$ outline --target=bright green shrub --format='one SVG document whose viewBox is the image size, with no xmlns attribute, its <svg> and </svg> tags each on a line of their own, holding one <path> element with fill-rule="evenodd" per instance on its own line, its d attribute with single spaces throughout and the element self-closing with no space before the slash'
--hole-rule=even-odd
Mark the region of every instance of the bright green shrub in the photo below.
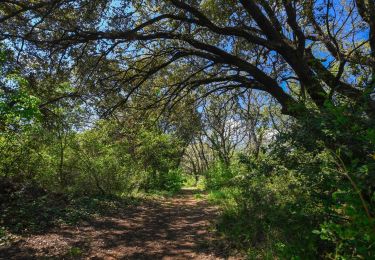
<svg viewBox="0 0 375 260">
<path fill-rule="evenodd" d="M 182 187 L 184 183 L 184 179 L 185 180 L 180 169 L 172 169 L 167 172 L 169 173 L 164 176 L 165 180 L 163 181 L 164 185 L 162 188 L 166 190 L 174 193 L 179 191 Z"/>
<path fill-rule="evenodd" d="M 291 258 L 312 259 L 321 258 L 344 259 L 373 259 L 375 254 L 374 191 L 374 169 L 375 171 L 373 121 L 360 112 L 354 114 L 352 107 L 335 107 L 327 106 L 327 111 L 319 116 L 312 115 L 307 119 L 291 125 L 266 152 L 256 159 L 245 155 L 240 156 L 239 161 L 246 169 L 239 167 L 236 176 L 229 182 L 240 190 L 238 195 L 230 198 L 223 196 L 221 202 L 224 211 L 218 230 L 227 236 L 236 248 L 248 248 L 249 258 Z M 237 202 L 233 203 L 224 202 L 233 199 Z"/>
<path fill-rule="evenodd" d="M 233 177 L 235 173 L 234 173 L 232 168 L 219 161 L 217 161 L 213 166 L 209 168 L 207 172 L 205 174 L 205 185 L 207 189 L 212 190 L 216 190 L 226 186 L 228 186 L 230 181 Z"/>
</svg>

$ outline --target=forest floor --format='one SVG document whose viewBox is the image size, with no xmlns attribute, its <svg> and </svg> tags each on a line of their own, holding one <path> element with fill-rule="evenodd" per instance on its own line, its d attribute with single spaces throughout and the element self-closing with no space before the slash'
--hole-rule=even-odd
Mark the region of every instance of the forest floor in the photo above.
<svg viewBox="0 0 375 260">
<path fill-rule="evenodd" d="M 217 208 L 209 204 L 203 196 L 195 196 L 196 190 L 185 189 L 177 196 L 147 200 L 135 205 L 127 205 L 107 214 L 101 214 L 95 217 L 75 225 L 62 225 L 41 233 L 18 236 L 8 245 L 0 247 L 0 259 L 116 259 L 241 259 L 237 257 L 228 257 L 226 250 L 220 249 L 225 247 L 223 242 L 212 231 L 217 212 Z"/>
</svg>

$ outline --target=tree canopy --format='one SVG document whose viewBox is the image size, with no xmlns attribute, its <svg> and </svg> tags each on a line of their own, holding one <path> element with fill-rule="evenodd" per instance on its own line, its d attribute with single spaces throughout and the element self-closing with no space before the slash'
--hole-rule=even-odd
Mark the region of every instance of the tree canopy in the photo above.
<svg viewBox="0 0 375 260">
<path fill-rule="evenodd" d="M 327 100 L 332 101 L 337 98 L 346 98 L 349 102 L 374 103 L 368 96 L 373 90 L 375 32 L 373 19 L 374 5 L 372 1 L 282 1 L 175 1 L 63 1 L 41 2 L 5 1 L 3 10 L 1 35 L 5 38 L 12 39 L 20 59 L 31 57 L 43 67 L 47 66 L 51 73 L 58 74 L 63 70 L 70 70 L 77 85 L 76 91 L 84 95 L 90 84 L 117 96 L 119 100 L 110 107 L 109 111 L 121 105 L 150 80 L 160 93 L 159 101 L 172 103 L 188 92 L 203 88 L 204 95 L 220 90 L 227 91 L 234 89 L 258 89 L 268 93 L 277 100 L 285 114 L 296 115 L 296 107 L 311 107 L 322 108 Z M 178 69 L 184 72 L 176 78 L 168 77 L 168 81 L 154 82 L 155 77 Z M 360 71 L 361 77 L 352 77 Z M 33 68 L 25 68 L 32 74 Z M 61 69 L 63 63 L 67 68 Z"/>
<path fill-rule="evenodd" d="M 374 259 L 375 252 L 375 1 L 368 0 L 75 0 L 2 0 L 0 7 L 0 207 L 4 214 L 0 214 L 0 245 L 7 234 L 25 234 L 58 224 L 56 218 L 68 225 L 72 207 L 82 199 L 96 203 L 100 200 L 130 199 L 175 194 L 185 185 L 204 189 L 209 193 L 206 197 L 221 208 L 215 228 L 230 249 L 237 250 L 251 259 L 273 258 L 278 259 Z M 45 214 L 28 214 L 32 208 Z"/>
</svg>

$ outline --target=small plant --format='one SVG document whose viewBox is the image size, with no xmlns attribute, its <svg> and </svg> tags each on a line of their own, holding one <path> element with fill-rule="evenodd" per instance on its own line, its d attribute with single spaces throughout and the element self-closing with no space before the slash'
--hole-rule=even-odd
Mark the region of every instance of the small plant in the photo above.
<svg viewBox="0 0 375 260">
<path fill-rule="evenodd" d="M 2 227 L 0 227 L 0 245 L 4 243 L 5 240 L 6 242 L 7 236 L 5 229 Z"/>
<path fill-rule="evenodd" d="M 76 247 L 72 247 L 72 249 L 71 247 L 68 254 L 72 257 L 74 257 L 81 256 L 83 252 L 82 251 L 80 248 Z"/>
<path fill-rule="evenodd" d="M 197 199 L 202 199 L 203 197 L 203 195 L 199 193 L 195 193 L 197 194 L 194 194 L 194 198 Z"/>
</svg>

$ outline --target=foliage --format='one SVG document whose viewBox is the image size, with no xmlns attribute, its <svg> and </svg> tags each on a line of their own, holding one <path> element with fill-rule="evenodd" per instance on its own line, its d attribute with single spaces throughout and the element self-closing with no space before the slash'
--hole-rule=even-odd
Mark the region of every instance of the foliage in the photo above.
<svg viewBox="0 0 375 260">
<path fill-rule="evenodd" d="M 237 171 L 237 176 L 231 182 L 235 184 L 229 188 L 221 189 L 219 202 L 225 210 L 217 230 L 226 235 L 234 248 L 241 249 L 246 248 L 249 254 L 255 258 L 275 257 L 282 256 L 286 257 L 297 256 L 314 258 L 317 236 L 312 236 L 311 231 L 318 226 L 319 221 L 323 215 L 323 206 L 314 202 L 311 190 L 305 176 L 294 169 L 288 169 L 283 165 L 283 161 L 275 157 L 267 156 L 248 163 L 249 169 Z M 312 158 L 303 154 L 307 161 L 295 162 L 305 166 L 310 163 Z M 289 158 L 293 160 L 293 155 Z"/>
<path fill-rule="evenodd" d="M 181 190 L 182 186 L 183 188 L 184 179 L 183 177 L 180 169 L 176 169 L 174 170 L 169 170 L 165 177 L 164 178 L 164 185 L 163 187 L 164 189 L 173 193 L 176 193 Z"/>
<path fill-rule="evenodd" d="M 205 185 L 207 189 L 215 190 L 229 185 L 229 182 L 232 178 L 234 174 L 233 169 L 225 164 L 219 160 L 211 167 L 209 168 L 205 174 Z"/>
<path fill-rule="evenodd" d="M 375 207 L 375 191 L 374 180 L 375 164 L 375 159 L 373 155 L 375 150 L 375 139 L 373 133 L 374 118 L 363 117 L 363 112 L 360 107 L 352 106 L 347 104 L 335 107 L 330 104 L 326 105 L 328 112 L 324 119 L 320 119 L 321 124 L 320 128 L 332 138 L 335 142 L 334 148 L 329 146 L 328 150 L 332 155 L 335 166 L 331 168 L 340 175 L 342 179 L 332 194 L 333 208 L 333 212 L 341 217 L 335 219 L 329 218 L 321 225 L 321 229 L 315 232 L 320 235 L 321 239 L 332 242 L 335 246 L 335 251 L 330 254 L 330 257 L 339 258 L 371 258 L 375 257 L 375 252 L 374 248 L 375 242 L 375 223 L 374 219 Z"/>
<path fill-rule="evenodd" d="M 128 205 L 137 203 L 137 200 L 129 197 L 109 196 L 84 196 L 74 197 L 62 194 L 48 192 L 35 184 L 31 183 L 27 185 L 23 184 L 13 188 L 12 196 L 7 200 L 2 202 L 2 213 L 0 217 L 0 223 L 6 230 L 15 234 L 26 234 L 41 233 L 45 232 L 51 228 L 62 224 L 75 225 L 84 220 L 89 221 L 95 216 L 104 216 L 108 214 L 116 213 L 120 209 Z M 1 198 L 6 199 L 7 197 L 5 193 L 1 193 Z M 14 183 L 9 183 L 9 185 L 14 185 Z"/>
<path fill-rule="evenodd" d="M 374 191 L 371 185 L 373 176 L 369 173 L 374 170 L 374 142 L 370 120 L 361 113 L 353 114 L 352 108 L 327 106 L 324 116 L 318 118 L 310 116 L 306 122 L 301 120 L 281 135 L 266 153 L 257 158 L 243 154 L 239 156 L 240 165 L 236 165 L 236 173 L 230 182 L 231 186 L 221 186 L 215 197 L 222 194 L 217 200 L 225 211 L 217 229 L 228 237 L 229 241 L 234 241 L 236 248 L 247 248 L 251 257 L 258 258 L 277 257 L 288 258 L 292 257 L 309 258 L 325 257 L 335 259 L 370 259 L 374 257 L 375 232 L 374 227 Z"/>
<path fill-rule="evenodd" d="M 0 176 L 1 223 L 8 229 L 0 228 L 0 240 L 9 230 L 16 232 L 44 230 L 60 218 L 65 223 L 72 223 L 100 211 L 102 204 L 111 203 L 119 196 L 130 196 L 135 193 L 173 194 L 185 183 L 204 186 L 210 191 L 210 199 L 222 207 L 221 221 L 216 228 L 237 249 L 246 251 L 250 258 L 292 258 L 375 259 L 375 101 L 374 97 L 375 69 L 375 6 L 372 1 L 232 1 L 216 0 L 194 1 L 147 1 L 57 0 L 53 1 L 5 1 L 0 7 Z M 80 256 L 80 248 L 71 248 L 70 256 Z"/>
<path fill-rule="evenodd" d="M 181 187 L 183 180 L 176 164 L 176 154 L 179 148 L 169 136 L 150 131 L 138 136 L 138 140 L 131 140 L 137 142 L 137 148 L 131 152 L 131 145 L 127 139 L 112 140 L 113 136 L 116 132 L 116 125 L 103 122 L 98 124 L 96 128 L 82 133 L 71 133 L 64 137 L 65 144 L 63 161 L 61 166 L 61 149 L 59 140 L 50 133 L 43 133 L 42 129 L 20 133 L 12 142 L 8 139 L 1 142 L 2 148 L 2 174 L 9 177 L 26 180 L 33 180 L 49 190 L 85 195 L 92 194 L 129 194 L 140 189 L 146 190 L 161 189 L 177 191 Z M 22 156 L 17 160 L 13 160 L 17 155 Z M 20 171 L 25 171 L 22 175 Z"/>
<path fill-rule="evenodd" d="M 39 107 L 40 99 L 28 93 L 27 88 L 28 82 L 16 72 L 12 71 L 8 68 L 7 60 L 11 56 L 10 52 L 0 46 L 0 118 L 0 128 L 1 132 L 10 131 L 16 131 L 20 128 L 32 124 L 40 115 Z"/>
</svg>

